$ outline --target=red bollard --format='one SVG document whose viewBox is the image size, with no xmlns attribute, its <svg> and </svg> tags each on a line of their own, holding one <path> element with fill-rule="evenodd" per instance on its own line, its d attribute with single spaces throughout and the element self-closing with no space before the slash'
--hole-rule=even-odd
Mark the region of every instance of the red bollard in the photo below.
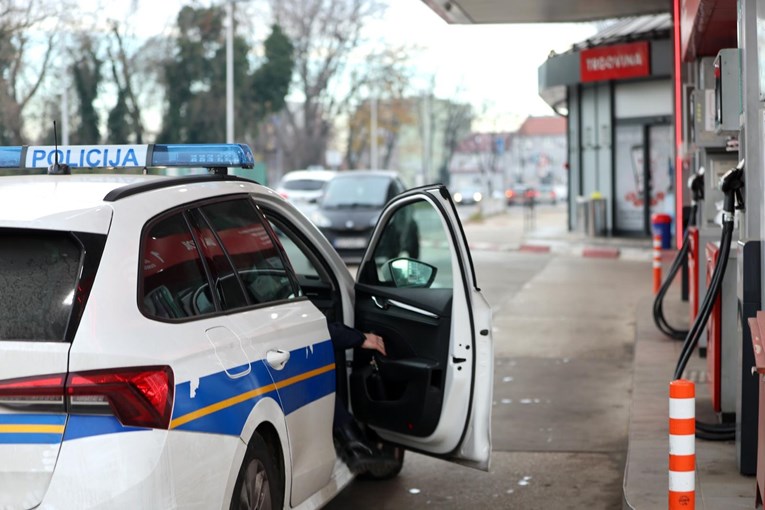
<svg viewBox="0 0 765 510">
<path fill-rule="evenodd" d="M 661 234 L 655 234 L 653 238 L 653 290 L 654 294 L 657 294 L 661 286 L 662 274 L 662 241 Z"/>
</svg>

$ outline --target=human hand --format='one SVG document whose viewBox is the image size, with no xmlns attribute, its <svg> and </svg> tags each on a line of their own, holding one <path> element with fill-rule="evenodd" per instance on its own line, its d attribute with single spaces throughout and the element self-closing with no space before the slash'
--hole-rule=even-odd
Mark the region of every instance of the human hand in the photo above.
<svg viewBox="0 0 765 510">
<path fill-rule="evenodd" d="M 373 333 L 364 333 L 365 338 L 361 346 L 361 347 L 366 349 L 375 350 L 379 352 L 383 355 L 387 355 L 385 350 L 385 346 L 382 337 L 379 336 Z"/>
</svg>

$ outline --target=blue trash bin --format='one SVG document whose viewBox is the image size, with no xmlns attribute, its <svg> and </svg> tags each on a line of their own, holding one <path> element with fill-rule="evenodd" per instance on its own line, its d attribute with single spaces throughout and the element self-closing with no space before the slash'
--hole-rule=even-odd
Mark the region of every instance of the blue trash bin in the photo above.
<svg viewBox="0 0 765 510">
<path fill-rule="evenodd" d="M 662 249 L 669 249 L 671 246 L 671 237 L 672 217 L 666 214 L 654 214 L 651 221 L 654 234 L 660 234 L 661 238 L 661 245 Z"/>
</svg>

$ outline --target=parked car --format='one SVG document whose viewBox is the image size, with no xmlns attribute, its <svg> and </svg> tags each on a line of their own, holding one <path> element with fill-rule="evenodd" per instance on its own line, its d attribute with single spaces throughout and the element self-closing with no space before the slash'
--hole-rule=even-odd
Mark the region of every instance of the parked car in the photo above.
<svg viewBox="0 0 765 510">
<path fill-rule="evenodd" d="M 536 199 L 538 203 L 541 203 L 555 205 L 558 201 L 558 197 L 556 192 L 551 185 L 541 185 L 538 187 Z"/>
<path fill-rule="evenodd" d="M 457 205 L 471 205 L 479 203 L 483 198 L 483 194 L 479 190 L 470 188 L 461 189 L 453 193 L 453 199 Z"/>
<path fill-rule="evenodd" d="M 348 398 L 355 417 L 371 428 L 380 447 L 397 451 L 398 465 L 387 472 L 366 472 L 370 478 L 395 476 L 401 468 L 404 448 L 488 470 L 493 377 L 491 309 L 479 289 L 468 248 L 446 188 L 435 184 L 395 196 L 379 210 L 380 219 L 363 254 L 356 282 L 329 242 L 308 219 L 273 190 L 243 178 L 225 175 L 225 167 L 253 167 L 252 151 L 240 145 L 59 146 L 68 161 L 107 167 L 106 174 L 0 176 L 0 418 L 0 492 L 3 508 L 117 509 L 154 508 L 321 508 L 354 478 L 335 453 L 332 434 L 334 402 Z M 374 371 L 363 348 L 354 353 L 352 367 L 336 361 L 326 322 L 339 322 L 384 336 L 388 354 Z M 383 242 L 401 215 L 422 223 L 429 240 L 429 253 L 387 260 Z M 53 147 L 0 147 L 0 166 L 39 171 L 55 160 Z M 207 161 L 216 174 L 183 176 L 114 175 L 124 168 L 195 166 Z M 348 377 L 355 391 L 344 393 Z"/>
<path fill-rule="evenodd" d="M 534 202 L 539 194 L 536 189 L 528 185 L 522 184 L 516 184 L 506 190 L 505 194 L 507 205 L 527 205 Z"/>
<path fill-rule="evenodd" d="M 356 170 L 339 173 L 326 185 L 325 192 L 311 218 L 345 261 L 351 263 L 358 263 L 368 246 L 373 228 L 387 202 L 406 190 L 396 171 Z M 419 234 L 417 224 L 411 216 L 403 215 L 397 217 L 390 233 L 384 240 L 384 248 L 390 257 L 405 252 L 410 257 L 415 258 L 419 257 Z"/>
<path fill-rule="evenodd" d="M 283 197 L 292 203 L 307 215 L 315 208 L 315 205 L 321 197 L 326 183 L 336 175 L 336 171 L 328 170 L 312 169 L 310 170 L 296 170 L 286 173 L 281 179 L 275 189 Z"/>
</svg>

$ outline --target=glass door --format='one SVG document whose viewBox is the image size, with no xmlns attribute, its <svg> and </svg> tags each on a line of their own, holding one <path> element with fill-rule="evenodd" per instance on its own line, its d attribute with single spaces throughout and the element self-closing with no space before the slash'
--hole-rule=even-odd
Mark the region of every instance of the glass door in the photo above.
<svg viewBox="0 0 765 510">
<path fill-rule="evenodd" d="M 662 125 L 629 124 L 616 126 L 615 175 L 615 232 L 624 235 L 650 235 L 651 229 L 650 218 L 653 213 L 664 213 L 674 216 L 674 207 L 672 146 L 671 125 Z"/>
</svg>

